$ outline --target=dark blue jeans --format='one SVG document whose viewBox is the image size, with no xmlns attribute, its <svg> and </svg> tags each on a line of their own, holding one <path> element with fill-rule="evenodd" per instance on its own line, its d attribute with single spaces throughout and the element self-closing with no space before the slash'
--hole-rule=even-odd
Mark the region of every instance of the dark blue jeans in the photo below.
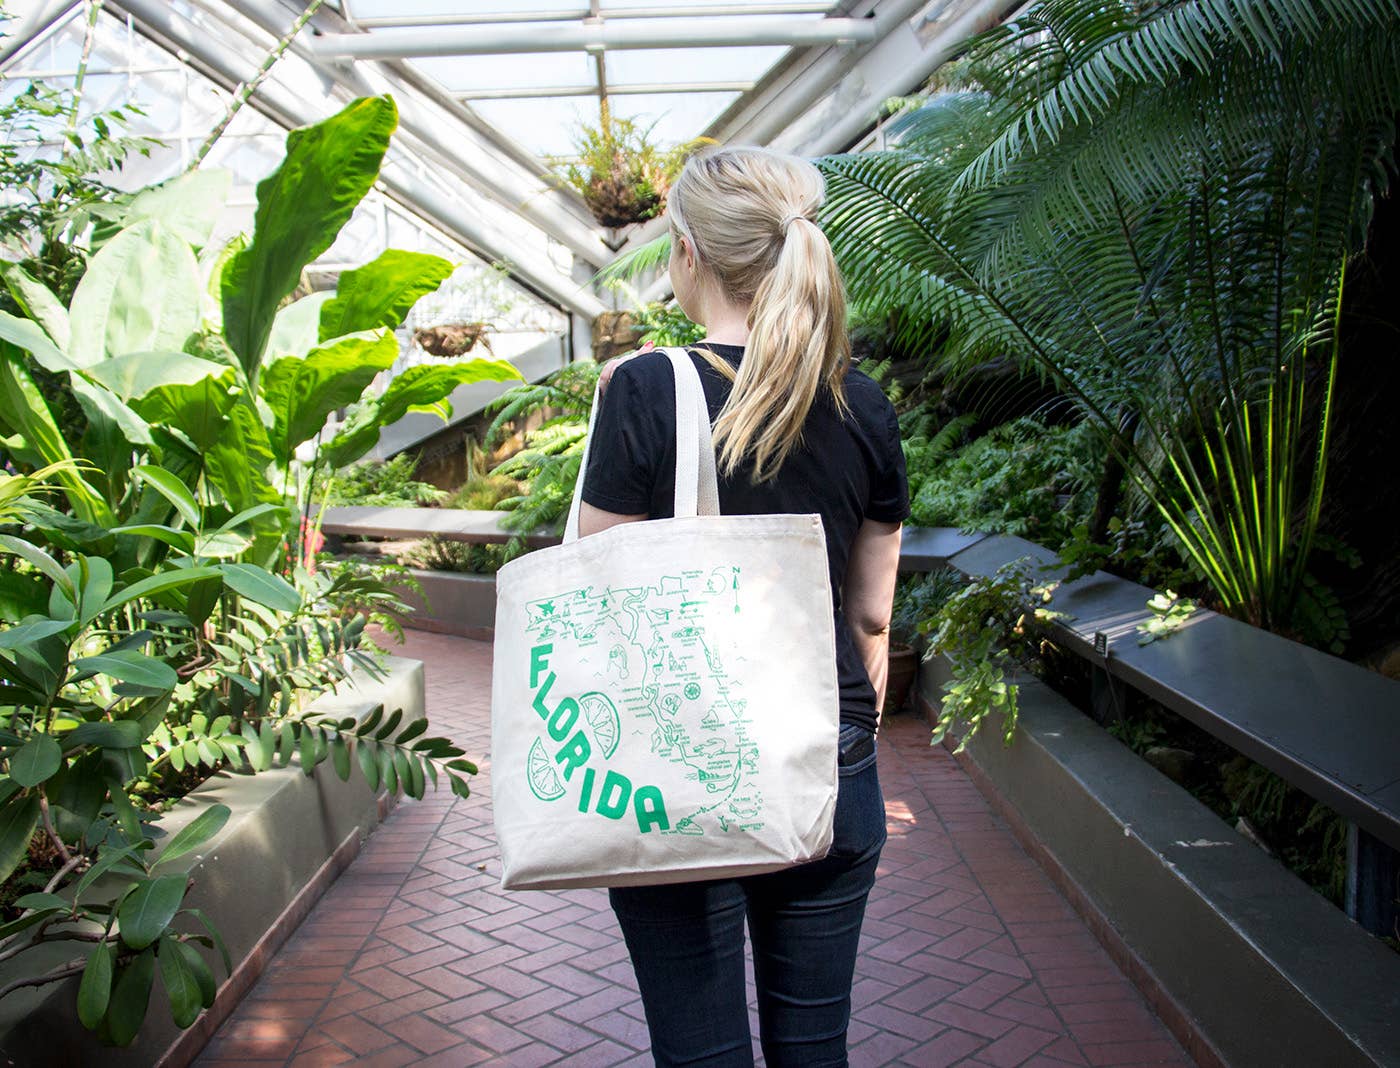
<svg viewBox="0 0 1400 1068">
<path fill-rule="evenodd" d="M 852 980 L 862 919 L 886 832 L 883 801 L 873 753 L 855 765 L 841 768 L 832 847 L 827 858 L 775 873 L 744 878 L 662 886 L 613 889 L 609 896 L 628 946 L 640 988 L 657 1066 L 690 1065 L 725 1068 L 753 1065 L 745 986 L 743 947 L 745 919 L 752 939 L 762 1049 L 769 1068 L 845 1066 Z"/>
</svg>

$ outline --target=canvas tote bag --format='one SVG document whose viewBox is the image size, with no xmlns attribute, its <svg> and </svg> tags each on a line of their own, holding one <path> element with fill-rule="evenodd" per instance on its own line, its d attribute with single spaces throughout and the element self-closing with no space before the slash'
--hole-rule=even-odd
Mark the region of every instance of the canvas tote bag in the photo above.
<svg viewBox="0 0 1400 1068">
<path fill-rule="evenodd" d="M 677 420 L 675 518 L 624 524 L 579 540 L 578 519 L 588 458 L 587 447 L 562 545 L 533 552 L 499 570 L 493 671 L 491 772 L 494 815 L 507 890 L 658 884 L 763 873 L 822 857 L 830 847 L 837 788 L 838 693 L 832 598 L 820 515 L 721 515 L 708 413 L 697 372 L 684 349 L 665 349 L 675 374 Z"/>
</svg>

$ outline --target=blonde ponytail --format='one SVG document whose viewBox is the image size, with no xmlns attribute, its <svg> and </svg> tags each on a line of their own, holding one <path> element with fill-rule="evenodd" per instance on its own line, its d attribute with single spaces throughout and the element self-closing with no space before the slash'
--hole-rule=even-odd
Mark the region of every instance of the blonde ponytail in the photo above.
<svg viewBox="0 0 1400 1068">
<path fill-rule="evenodd" d="M 851 357 L 846 329 L 844 289 L 829 242 L 814 220 L 825 193 L 820 172 L 807 161 L 762 149 L 722 148 L 693 156 L 670 193 L 669 207 L 673 228 L 692 240 L 700 266 L 712 274 L 733 301 L 750 301 L 748 342 L 729 397 L 713 428 L 720 470 L 730 477 L 744 460 L 752 462 L 754 481 L 771 479 L 800 440 L 805 419 L 822 388 L 828 390 L 839 413 L 846 414 L 844 379 Z"/>
</svg>

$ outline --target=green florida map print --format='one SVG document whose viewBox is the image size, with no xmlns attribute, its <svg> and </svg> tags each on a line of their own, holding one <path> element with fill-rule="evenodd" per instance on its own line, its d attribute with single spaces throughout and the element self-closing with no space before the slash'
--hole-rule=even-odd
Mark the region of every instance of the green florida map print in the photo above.
<svg viewBox="0 0 1400 1068">
<path fill-rule="evenodd" d="M 763 797 L 756 781 L 760 751 L 751 736 L 747 705 L 726 661 L 741 658 L 741 650 L 725 647 L 724 637 L 740 607 L 739 567 L 717 567 L 709 571 L 687 570 L 661 577 L 656 585 L 636 588 L 576 588 L 528 603 L 529 686 L 542 729 L 530 748 L 524 770 L 534 796 L 550 802 L 572 795 L 579 811 L 619 821 L 631 815 L 639 831 L 701 835 L 762 828 Z M 704 799 L 676 810 L 673 790 L 662 790 L 642 766 L 612 766 L 624 736 L 645 740 L 653 769 L 660 762 L 675 765 L 670 781 L 687 780 Z M 550 663 L 569 663 L 576 678 L 589 680 L 571 693 L 563 690 Z M 623 755 L 641 750 L 635 744 L 623 747 Z"/>
</svg>

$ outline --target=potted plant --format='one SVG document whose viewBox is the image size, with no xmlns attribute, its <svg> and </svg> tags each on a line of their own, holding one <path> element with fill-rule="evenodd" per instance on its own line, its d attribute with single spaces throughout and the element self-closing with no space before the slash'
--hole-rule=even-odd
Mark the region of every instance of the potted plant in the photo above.
<svg viewBox="0 0 1400 1068">
<path fill-rule="evenodd" d="M 892 714 L 903 708 L 917 673 L 924 643 L 924 626 L 963 585 L 962 577 L 953 568 L 944 568 L 930 573 L 902 575 L 897 584 L 891 615 L 887 686 L 881 713 Z"/>
<path fill-rule="evenodd" d="M 605 109 L 598 127 L 583 125 L 576 142 L 578 153 L 576 160 L 556 162 L 556 173 L 560 181 L 579 192 L 600 224 L 612 229 L 648 220 L 664 213 L 667 193 L 689 155 L 702 144 L 711 143 L 709 138 L 697 138 L 667 150 L 655 145 L 650 138 L 652 127 L 643 128 L 633 120 L 613 117 Z"/>
</svg>

